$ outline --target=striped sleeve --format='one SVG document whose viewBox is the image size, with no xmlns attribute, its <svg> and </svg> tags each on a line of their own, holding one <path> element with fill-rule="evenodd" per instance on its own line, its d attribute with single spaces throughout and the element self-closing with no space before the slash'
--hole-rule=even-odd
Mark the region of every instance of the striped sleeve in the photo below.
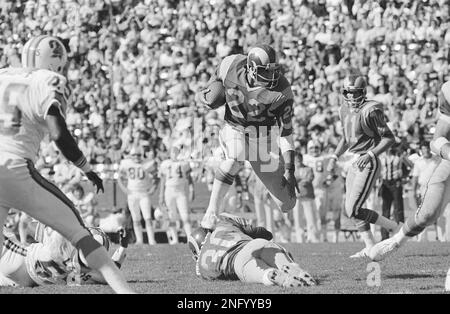
<svg viewBox="0 0 450 314">
<path fill-rule="evenodd" d="M 58 106 L 62 116 L 65 117 L 67 107 L 70 95 L 70 90 L 68 86 L 66 78 L 51 71 L 39 71 L 34 79 L 33 88 L 34 89 L 33 93 L 36 100 L 37 109 L 36 110 L 38 117 L 45 119 L 47 116 L 49 109 L 53 106 Z"/>
</svg>

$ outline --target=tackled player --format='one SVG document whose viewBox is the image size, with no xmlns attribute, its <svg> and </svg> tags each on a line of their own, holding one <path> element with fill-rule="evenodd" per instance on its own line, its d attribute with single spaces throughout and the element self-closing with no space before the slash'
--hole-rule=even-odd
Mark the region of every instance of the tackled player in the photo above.
<svg viewBox="0 0 450 314">
<path fill-rule="evenodd" d="M 253 227 L 248 220 L 223 212 L 219 217 L 214 232 L 200 227 L 188 237 L 188 244 L 196 262 L 196 273 L 204 279 L 209 280 L 238 280 L 249 283 L 260 283 L 268 286 L 273 285 L 284 287 L 290 287 L 311 286 L 316 284 L 315 280 L 297 264 L 283 247 L 271 241 L 273 234 L 263 227 Z"/>
</svg>

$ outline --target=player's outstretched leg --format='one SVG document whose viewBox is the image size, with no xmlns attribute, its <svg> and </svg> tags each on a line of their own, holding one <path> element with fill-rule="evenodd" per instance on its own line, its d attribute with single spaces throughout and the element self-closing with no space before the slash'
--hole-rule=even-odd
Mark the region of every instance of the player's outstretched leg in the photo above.
<svg viewBox="0 0 450 314">
<path fill-rule="evenodd" d="M 235 160 L 231 159 L 227 159 L 221 163 L 220 167 L 218 168 L 216 172 L 212 190 L 209 204 L 205 214 L 201 222 L 201 227 L 208 229 L 212 229 L 214 228 L 221 203 L 234 181 L 236 175 L 243 165 L 243 162 L 239 162 Z"/>
<path fill-rule="evenodd" d="M 377 224 L 389 230 L 393 231 L 399 226 L 396 222 L 379 215 L 379 214 L 372 210 L 362 207 L 369 195 L 373 187 L 378 174 L 379 164 L 379 159 L 373 159 L 369 165 L 362 169 L 360 169 L 355 165 L 350 168 L 346 180 L 345 214 L 354 221 L 360 233 L 361 237 L 365 244 L 365 248 L 359 252 L 351 256 L 351 258 L 359 258 L 368 256 L 369 250 L 376 244 L 372 233 L 370 229 L 370 224 Z"/>
<path fill-rule="evenodd" d="M 263 183 L 270 193 L 274 201 L 282 212 L 288 212 L 292 210 L 295 206 L 297 199 L 295 193 L 291 194 L 292 189 L 286 181 L 284 177 L 284 163 L 276 157 L 272 155 L 273 161 L 272 159 L 271 163 L 278 164 L 275 170 L 270 167 L 267 167 L 267 165 L 261 163 L 261 161 L 249 161 L 255 173 Z"/>
<path fill-rule="evenodd" d="M 309 286 L 315 284 L 311 276 L 302 270 L 291 258 L 284 248 L 272 242 L 262 239 L 256 239 L 251 241 L 236 255 L 235 264 L 235 271 L 239 279 L 245 282 L 262 283 L 267 285 L 273 284 L 285 287 L 290 287 Z"/>
<path fill-rule="evenodd" d="M 442 181 L 437 178 L 432 178 L 428 185 L 421 205 L 414 216 L 410 217 L 396 234 L 392 237 L 377 244 L 370 250 L 369 255 L 370 258 L 375 261 L 380 261 L 386 258 L 398 250 L 406 242 L 413 237 L 418 235 L 425 230 L 425 228 L 435 223 L 442 213 L 449 201 L 450 197 L 450 180 Z"/>
</svg>

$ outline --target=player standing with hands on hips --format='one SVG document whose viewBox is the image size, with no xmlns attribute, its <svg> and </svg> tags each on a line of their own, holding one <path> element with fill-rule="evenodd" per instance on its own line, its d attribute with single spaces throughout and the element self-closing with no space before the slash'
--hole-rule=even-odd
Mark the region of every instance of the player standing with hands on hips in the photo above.
<svg viewBox="0 0 450 314">
<path fill-rule="evenodd" d="M 375 101 L 366 99 L 366 81 L 364 77 L 355 74 L 351 74 L 344 80 L 343 95 L 345 102 L 340 109 L 340 117 L 344 130 L 344 136 L 339 143 L 332 158 L 329 163 L 327 171 L 332 172 L 338 159 L 344 152 L 348 151 L 354 155 L 354 161 L 348 171 L 346 182 L 345 215 L 354 221 L 365 244 L 365 248 L 359 252 L 351 256 L 351 258 L 360 258 L 368 256 L 369 250 L 376 244 L 370 229 L 370 224 L 376 224 L 388 230 L 393 230 L 397 228 L 398 224 L 363 206 L 368 197 L 379 174 L 380 162 L 378 156 L 387 150 L 395 141 L 394 136 L 387 124 L 383 109 L 383 105 Z"/>
<path fill-rule="evenodd" d="M 103 189 L 103 182 L 92 169 L 67 128 L 65 114 L 69 101 L 70 91 L 67 85 L 66 73 L 68 64 L 66 49 L 60 40 L 51 36 L 43 35 L 29 39 L 22 51 L 22 68 L 6 68 L 0 70 L 0 225 L 3 225 L 10 208 L 17 208 L 58 232 L 71 242 L 74 247 L 80 250 L 86 258 L 89 267 L 100 272 L 110 286 L 118 293 L 133 293 L 118 269 L 109 257 L 104 247 L 95 240 L 87 228 L 70 200 L 54 185 L 42 177 L 33 165 L 38 157 L 41 142 L 47 133 L 65 157 L 84 172 L 87 177 L 96 187 L 98 192 Z M 0 243 L 3 243 L 3 235 L 0 233 Z"/>
</svg>

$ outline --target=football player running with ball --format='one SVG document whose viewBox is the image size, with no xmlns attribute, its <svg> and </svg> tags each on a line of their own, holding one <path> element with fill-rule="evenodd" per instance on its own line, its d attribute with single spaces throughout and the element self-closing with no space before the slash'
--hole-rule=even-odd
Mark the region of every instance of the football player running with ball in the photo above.
<svg viewBox="0 0 450 314">
<path fill-rule="evenodd" d="M 61 41 L 55 37 L 44 35 L 29 39 L 22 51 L 22 68 L 6 68 L 0 70 L 0 225 L 3 225 L 10 208 L 16 208 L 55 230 L 66 238 L 73 246 L 82 251 L 90 267 L 99 271 L 114 290 L 119 293 L 133 293 L 127 283 L 102 246 L 92 236 L 70 200 L 54 185 L 41 176 L 34 165 L 38 157 L 41 142 L 47 134 L 66 158 L 83 171 L 89 180 L 94 183 L 98 191 L 103 190 L 103 182 L 92 169 L 70 133 L 65 122 L 65 115 L 69 100 L 70 92 L 65 75 L 67 71 L 67 52 Z M 3 243 L 3 235 L 0 233 L 0 243 Z"/>
<path fill-rule="evenodd" d="M 202 228 L 213 229 L 215 224 L 222 200 L 232 184 L 237 173 L 243 167 L 245 160 L 249 161 L 255 173 L 261 180 L 267 188 L 280 209 L 284 212 L 292 210 L 296 203 L 294 167 L 294 148 L 292 134 L 293 95 L 290 84 L 281 72 L 281 67 L 277 60 L 275 50 L 267 45 L 260 45 L 250 49 L 247 56 L 239 54 L 229 56 L 223 59 L 217 69 L 216 73 L 208 87 L 197 94 L 197 99 L 202 103 L 213 110 L 225 104 L 225 125 L 219 135 L 221 145 L 224 151 L 225 158 L 216 171 L 209 205 L 201 223 Z"/>
<path fill-rule="evenodd" d="M 347 151 L 354 155 L 352 164 L 348 171 L 346 178 L 345 215 L 354 221 L 365 244 L 365 248 L 350 257 L 355 258 L 367 257 L 370 249 L 376 244 L 370 229 L 370 224 L 377 224 L 391 231 L 399 227 L 396 223 L 363 206 L 379 174 L 380 161 L 378 156 L 387 150 L 395 141 L 394 136 L 387 124 L 383 109 L 383 105 L 375 101 L 366 99 L 366 81 L 363 76 L 351 75 L 344 80 L 343 95 L 345 102 L 340 109 L 340 116 L 344 130 L 344 136 L 339 143 L 331 160 L 328 165 L 328 171 L 332 173 L 339 157 Z"/>
<path fill-rule="evenodd" d="M 439 104 L 440 116 L 437 123 L 433 139 L 430 144 L 431 150 L 441 158 L 438 164 L 434 170 L 428 182 L 422 199 L 422 203 L 414 215 L 409 218 L 398 232 L 390 238 L 383 241 L 374 246 L 369 252 L 369 256 L 372 260 L 381 261 L 396 251 L 405 243 L 414 236 L 418 235 L 427 227 L 435 223 L 441 215 L 450 201 L 450 145 L 449 141 L 450 135 L 450 82 L 445 82 L 441 88 L 439 99 Z"/>
<path fill-rule="evenodd" d="M 316 284 L 315 280 L 297 264 L 283 247 L 271 241 L 273 235 L 265 228 L 252 226 L 248 220 L 223 212 L 219 217 L 214 232 L 203 228 L 196 229 L 188 239 L 188 244 L 196 263 L 196 274 L 206 280 L 238 280 L 248 283 L 260 283 L 268 286 L 275 285 L 288 288 L 292 287 L 311 286 Z"/>
</svg>

